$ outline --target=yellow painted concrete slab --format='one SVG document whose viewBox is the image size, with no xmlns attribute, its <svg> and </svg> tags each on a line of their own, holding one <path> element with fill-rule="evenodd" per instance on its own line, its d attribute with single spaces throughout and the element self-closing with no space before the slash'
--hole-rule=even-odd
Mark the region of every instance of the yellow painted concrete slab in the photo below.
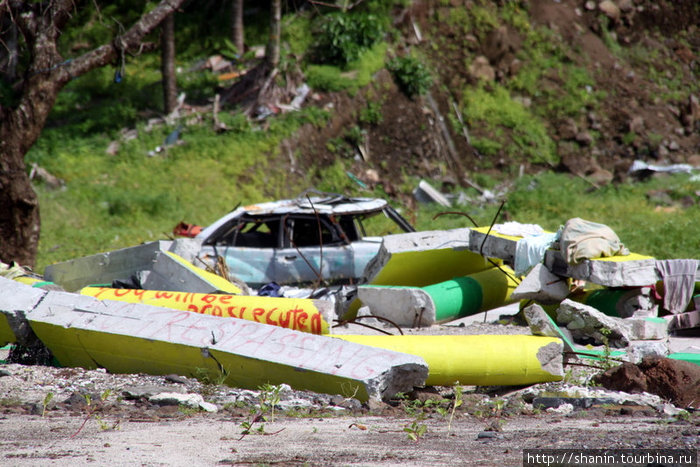
<svg viewBox="0 0 700 467">
<path fill-rule="evenodd" d="M 427 373 L 426 363 L 418 356 L 356 344 L 335 339 L 234 318 L 227 319 L 146 305 L 108 301 L 101 302 L 91 297 L 55 292 L 48 296 L 28 317 L 30 325 L 37 336 L 51 351 L 61 365 L 94 368 L 102 367 L 116 373 L 179 374 L 196 377 L 208 374 L 213 379 L 221 378 L 231 386 L 255 389 L 264 383 L 277 384 L 286 383 L 295 388 L 344 395 L 364 400 L 370 397 L 383 397 L 423 384 Z"/>
<path fill-rule="evenodd" d="M 416 355 L 421 357 L 428 363 L 429 374 L 425 384 L 443 386 L 458 383 L 465 385 L 522 385 L 562 380 L 563 376 L 562 371 L 562 359 L 563 345 L 561 340 L 557 338 L 523 335 L 397 335 L 393 336 L 381 335 L 336 335 L 335 337 L 353 342 Z M 559 363 L 550 366 L 553 356 Z"/>
<path fill-rule="evenodd" d="M 235 294 L 242 294 L 241 288 L 226 279 L 218 275 L 197 267 L 180 256 L 170 251 L 163 252 L 196 275 L 210 283 L 218 290 L 228 293 Z"/>
<path fill-rule="evenodd" d="M 456 250 L 451 249 L 436 249 L 393 253 L 391 259 L 369 283 L 373 285 L 395 285 L 420 287 L 482 271 L 494 267 L 484 257 L 468 250 Z"/>
<path fill-rule="evenodd" d="M 6 316 L 2 313 L 0 313 L 0 348 L 8 344 L 16 342 L 16 337 L 10 326 Z"/>
</svg>

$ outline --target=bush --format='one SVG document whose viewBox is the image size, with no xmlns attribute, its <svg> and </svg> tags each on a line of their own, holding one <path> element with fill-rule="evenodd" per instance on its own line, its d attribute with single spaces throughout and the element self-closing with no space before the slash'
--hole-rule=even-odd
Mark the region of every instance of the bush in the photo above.
<svg viewBox="0 0 700 467">
<path fill-rule="evenodd" d="M 383 27 L 378 17 L 371 14 L 359 13 L 354 14 L 340 13 L 334 13 L 324 17 L 320 27 L 319 38 L 314 48 L 316 59 L 319 63 L 323 63 L 343 66 L 357 59 L 363 51 L 370 48 L 382 38 L 383 32 Z"/>
<path fill-rule="evenodd" d="M 426 67 L 418 60 L 412 57 L 400 57 L 391 60 L 387 67 L 391 71 L 395 81 L 399 87 L 408 97 L 412 97 L 425 94 L 432 84 L 432 79 L 430 74 Z"/>
</svg>

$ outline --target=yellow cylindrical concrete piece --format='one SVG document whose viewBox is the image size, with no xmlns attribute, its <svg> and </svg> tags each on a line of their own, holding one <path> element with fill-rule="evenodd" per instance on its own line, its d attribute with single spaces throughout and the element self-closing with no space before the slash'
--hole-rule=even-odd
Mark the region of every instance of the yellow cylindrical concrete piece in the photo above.
<svg viewBox="0 0 700 467">
<path fill-rule="evenodd" d="M 290 298 L 194 293 L 129 289 L 118 289 L 103 287 L 85 287 L 79 292 L 83 295 L 91 296 L 103 300 L 113 300 L 131 303 L 138 303 L 223 317 L 233 317 L 315 334 L 328 334 L 328 324 L 312 299 L 294 299 Z"/>
<path fill-rule="evenodd" d="M 429 369 L 426 385 L 437 385 L 444 386 L 456 384 L 485 386 L 496 385 L 522 385 L 562 380 L 563 376 L 562 369 L 562 342 L 558 338 L 524 335 L 401 335 L 394 336 L 382 335 L 335 335 L 333 336 L 352 342 L 420 356 L 427 362 Z"/>
</svg>

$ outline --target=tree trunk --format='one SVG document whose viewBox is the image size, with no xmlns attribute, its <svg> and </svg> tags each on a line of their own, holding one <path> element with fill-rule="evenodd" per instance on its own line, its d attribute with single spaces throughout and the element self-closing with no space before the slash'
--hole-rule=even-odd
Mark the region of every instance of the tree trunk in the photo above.
<svg viewBox="0 0 700 467">
<path fill-rule="evenodd" d="M 161 48 L 161 57 L 162 79 L 164 103 L 164 111 L 166 115 L 174 111 L 177 104 L 177 88 L 175 66 L 174 13 L 166 17 L 162 23 Z"/>
<path fill-rule="evenodd" d="M 266 59 L 270 70 L 274 70 L 278 67 L 280 58 L 280 47 L 281 25 L 281 0 L 271 0 L 270 27 L 269 41 L 268 42 L 266 52 Z"/>
<path fill-rule="evenodd" d="M 17 25 L 11 22 L 10 18 L 4 17 L 0 20 L 0 41 L 3 41 L 0 45 L 0 50 L 4 49 L 4 56 L 0 61 L 0 77 L 4 78 L 10 85 L 14 83 L 17 78 L 16 72 L 18 61 Z"/>
<path fill-rule="evenodd" d="M 244 0 L 233 0 L 231 23 L 231 28 L 232 40 L 237 50 L 237 53 L 241 56 L 245 53 L 243 13 L 243 6 Z"/>
<path fill-rule="evenodd" d="M 17 74 L 25 78 L 15 86 L 16 94 L 11 101 L 17 103 L 6 106 L 0 100 L 0 261 L 7 263 L 14 261 L 30 267 L 34 267 L 39 240 L 40 222 L 38 201 L 28 176 L 24 160 L 26 154 L 39 137 L 60 90 L 71 80 L 99 67 L 105 66 L 113 62 L 120 52 L 135 50 L 142 42 L 143 38 L 184 2 L 184 0 L 164 0 L 144 15 L 130 28 L 112 41 L 66 61 L 57 48 L 58 39 L 76 7 L 74 0 L 51 0 L 46 2 L 0 1 L 0 20 L 11 19 L 23 37 L 23 41 L 18 41 L 18 68 L 25 68 Z"/>
<path fill-rule="evenodd" d="M 7 263 L 14 261 L 24 266 L 34 267 L 39 238 L 40 226 L 39 203 L 27 173 L 24 161 L 24 153 L 17 140 L 17 135 L 22 133 L 15 123 L 6 115 L 0 115 L 5 122 L 0 129 L 0 162 L 0 260 Z"/>
</svg>

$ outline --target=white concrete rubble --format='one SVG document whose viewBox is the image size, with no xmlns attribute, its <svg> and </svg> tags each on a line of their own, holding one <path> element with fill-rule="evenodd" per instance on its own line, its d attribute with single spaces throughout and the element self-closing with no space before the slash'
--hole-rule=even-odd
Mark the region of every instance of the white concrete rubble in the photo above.
<svg viewBox="0 0 700 467">
<path fill-rule="evenodd" d="M 187 407 L 201 410 L 212 413 L 216 413 L 218 409 L 216 405 L 211 403 L 205 402 L 203 398 L 200 394 L 190 393 L 185 394 L 176 392 L 162 392 L 149 397 L 149 402 L 160 405 L 181 405 Z"/>
<path fill-rule="evenodd" d="M 631 339 L 631 325 L 624 323 L 622 319 L 610 317 L 590 306 L 573 301 L 569 299 L 564 299 L 557 310 L 557 323 L 564 325 L 569 329 L 575 339 L 592 338 L 595 343 L 602 344 L 608 343 L 612 347 L 622 348 L 627 346 Z"/>
<path fill-rule="evenodd" d="M 631 337 L 635 340 L 651 340 L 664 339 L 668 337 L 668 325 L 665 319 L 661 318 L 625 318 L 624 321 L 631 326 Z"/>
<path fill-rule="evenodd" d="M 549 316 L 541 306 L 537 304 L 533 304 L 523 309 L 524 316 L 530 328 L 532 334 L 542 336 L 562 338 L 560 329 L 554 324 Z M 570 347 L 565 339 L 561 339 L 567 351 L 575 350 Z"/>
<path fill-rule="evenodd" d="M 644 357 L 651 356 L 667 357 L 670 353 L 668 339 L 662 339 L 658 340 L 634 340 L 630 342 L 626 350 L 625 360 L 635 364 L 640 362 Z"/>
<path fill-rule="evenodd" d="M 433 300 L 428 293 L 419 288 L 394 286 L 390 287 L 378 286 L 358 286 L 358 299 L 371 310 L 371 314 L 385 318 L 399 326 L 406 327 L 415 327 L 430 326 L 436 322 L 436 308 Z"/>
<path fill-rule="evenodd" d="M 568 296 L 569 292 L 568 283 L 566 279 L 551 273 L 543 264 L 537 264 L 532 269 L 511 294 L 512 300 L 534 300 L 543 304 L 555 304 L 560 302 Z"/>
</svg>

